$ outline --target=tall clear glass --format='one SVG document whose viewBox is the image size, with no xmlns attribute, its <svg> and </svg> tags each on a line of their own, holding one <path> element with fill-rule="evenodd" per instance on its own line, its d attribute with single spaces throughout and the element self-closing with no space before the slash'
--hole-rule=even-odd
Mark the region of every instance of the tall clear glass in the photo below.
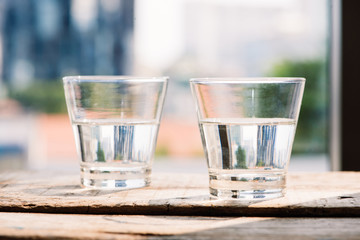
<svg viewBox="0 0 360 240">
<path fill-rule="evenodd" d="M 77 150 L 80 159 L 81 179 L 82 186 L 93 188 L 103 188 L 128 189 L 142 187 L 149 185 L 159 126 L 168 81 L 168 77 L 145 78 L 118 76 L 70 76 L 63 78 L 67 106 L 75 137 Z"/>
<path fill-rule="evenodd" d="M 287 170 L 290 157 L 305 84 L 305 78 L 196 78 L 190 80 L 191 89 L 196 105 L 203 146 L 208 165 L 210 194 L 213 198 L 226 199 L 239 199 L 250 200 L 269 199 L 283 196 L 285 192 Z"/>
</svg>

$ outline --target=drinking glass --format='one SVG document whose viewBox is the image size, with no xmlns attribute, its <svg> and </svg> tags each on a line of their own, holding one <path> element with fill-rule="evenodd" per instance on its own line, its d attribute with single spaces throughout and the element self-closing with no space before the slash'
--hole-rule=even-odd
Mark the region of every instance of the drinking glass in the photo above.
<svg viewBox="0 0 360 240">
<path fill-rule="evenodd" d="M 285 192 L 287 170 L 290 157 L 305 84 L 305 78 L 195 78 L 190 80 L 192 94 L 196 103 L 197 113 L 203 146 L 208 165 L 210 197 L 221 199 L 234 199 L 253 200 L 277 198 L 283 196 Z"/>
<path fill-rule="evenodd" d="M 146 78 L 119 76 L 69 76 L 63 78 L 67 106 L 74 133 L 78 155 L 80 160 L 81 180 L 81 185 L 85 187 L 115 189 L 127 189 L 143 187 L 150 184 L 150 177 L 163 105 L 168 81 L 167 77 Z"/>
</svg>

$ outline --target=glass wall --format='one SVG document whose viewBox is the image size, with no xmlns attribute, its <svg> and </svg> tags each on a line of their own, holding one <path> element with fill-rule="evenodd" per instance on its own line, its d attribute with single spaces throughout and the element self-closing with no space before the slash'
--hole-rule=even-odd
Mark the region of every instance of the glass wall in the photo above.
<svg viewBox="0 0 360 240">
<path fill-rule="evenodd" d="M 188 82 L 190 77 L 251 77 L 274 76 L 305 77 L 307 81 L 293 152 L 293 160 L 289 169 L 302 170 L 327 170 L 328 114 L 328 1 L 292 0 L 151 0 L 48 0 L 0 1 L 0 169 L 25 167 L 38 168 L 76 163 L 76 153 L 70 125 L 66 112 L 61 77 L 67 75 L 132 75 L 151 76 L 166 75 L 171 77 L 158 139 L 157 159 L 189 162 L 189 168 L 196 162 L 205 162 L 196 117 Z"/>
</svg>

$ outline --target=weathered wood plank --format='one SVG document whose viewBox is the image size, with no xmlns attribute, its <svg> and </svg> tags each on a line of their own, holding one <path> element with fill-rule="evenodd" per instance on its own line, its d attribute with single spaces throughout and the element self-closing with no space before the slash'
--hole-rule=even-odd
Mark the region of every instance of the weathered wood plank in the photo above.
<svg viewBox="0 0 360 240">
<path fill-rule="evenodd" d="M 56 214 L 22 213 L 0 213 L 0 238 L 13 239 L 25 238 L 30 239 L 148 239 L 240 239 L 360 239 L 360 218 L 270 218 L 248 217 L 198 217 L 176 216 L 110 215 Z"/>
<path fill-rule="evenodd" d="M 16 173 L 0 174 L 0 211 L 5 212 L 71 213 L 108 214 L 151 214 L 174 215 L 229 216 L 280 216 L 284 217 L 315 216 L 325 217 L 329 216 L 346 217 L 360 217 L 360 172 L 295 173 L 289 174 L 287 193 L 285 197 L 261 202 L 251 203 L 247 202 L 210 200 L 208 193 L 208 181 L 206 175 L 188 174 L 157 174 L 153 176 L 153 181 L 150 187 L 126 191 L 110 191 L 88 190 L 79 187 L 79 178 L 77 174 L 46 172 L 18 172 Z"/>
</svg>

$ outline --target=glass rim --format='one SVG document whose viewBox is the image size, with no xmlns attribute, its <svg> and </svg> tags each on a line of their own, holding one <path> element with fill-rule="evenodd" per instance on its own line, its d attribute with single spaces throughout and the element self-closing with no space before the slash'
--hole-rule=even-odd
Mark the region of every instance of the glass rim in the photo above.
<svg viewBox="0 0 360 240">
<path fill-rule="evenodd" d="M 208 84 L 234 83 L 296 83 L 305 82 L 306 80 L 305 78 L 301 77 L 209 77 L 207 78 L 192 78 L 188 81 L 191 83 Z"/>
<path fill-rule="evenodd" d="M 125 82 L 129 81 L 134 82 L 166 82 L 169 80 L 169 76 L 152 77 L 134 76 L 120 75 L 79 75 L 75 76 L 66 76 L 62 78 L 63 82 Z"/>
</svg>

